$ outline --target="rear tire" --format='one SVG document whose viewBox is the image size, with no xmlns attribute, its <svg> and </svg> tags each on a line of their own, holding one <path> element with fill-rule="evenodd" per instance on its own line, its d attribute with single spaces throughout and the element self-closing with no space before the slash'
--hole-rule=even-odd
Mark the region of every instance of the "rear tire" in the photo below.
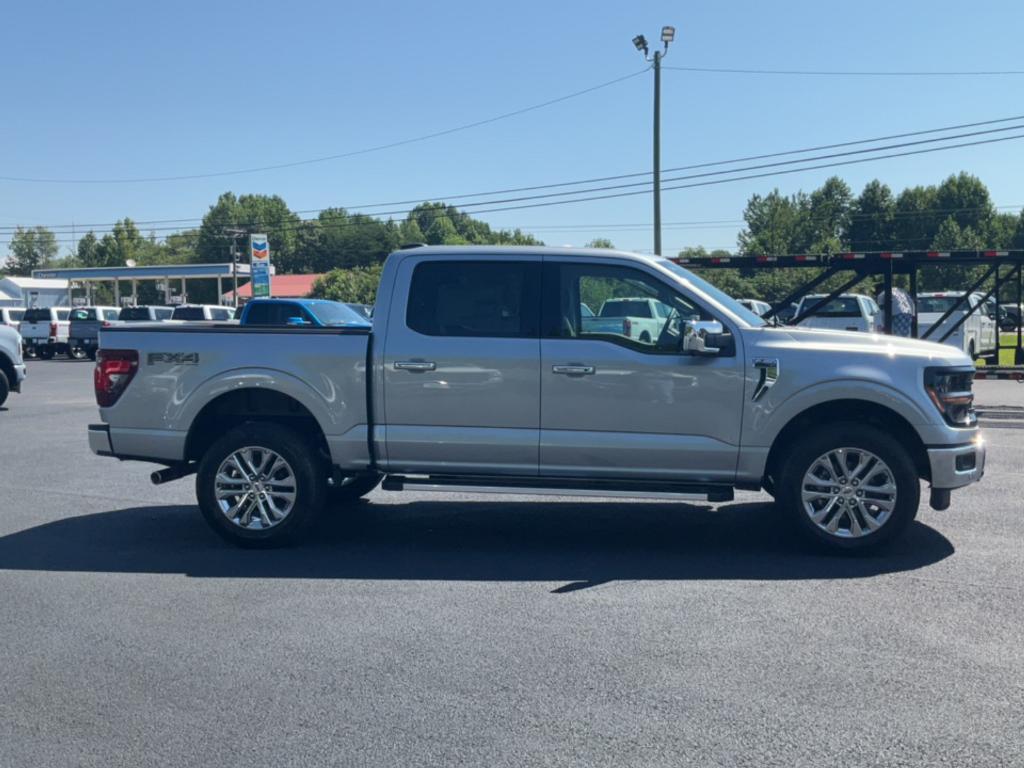
<svg viewBox="0 0 1024 768">
<path fill-rule="evenodd" d="M 95 347 L 88 349 L 87 355 L 90 361 L 95 361 L 97 358 L 97 349 Z"/>
<path fill-rule="evenodd" d="M 2 406 L 9 396 L 10 388 L 10 383 L 4 371 L 0 370 L 0 406 Z"/>
<path fill-rule="evenodd" d="M 779 509 L 788 516 L 805 538 L 825 550 L 838 553 L 861 553 L 877 549 L 903 534 L 916 515 L 920 501 L 920 482 L 910 453 L 889 434 L 873 426 L 849 422 L 820 425 L 795 447 L 783 461 L 779 475 L 777 502 Z"/>
<path fill-rule="evenodd" d="M 38 357 L 43 360 L 52 360 L 55 355 L 55 351 L 54 347 L 50 345 L 37 347 L 37 351 Z"/>
<path fill-rule="evenodd" d="M 78 360 L 85 359 L 88 354 L 85 350 L 79 347 L 70 347 L 68 353 L 71 358 Z"/>
<path fill-rule="evenodd" d="M 968 355 L 972 362 L 973 363 L 976 359 L 976 350 L 975 343 L 973 340 L 969 342 L 968 351 Z"/>
<path fill-rule="evenodd" d="M 316 448 L 294 430 L 277 424 L 251 422 L 231 430 L 207 449 L 200 461 L 196 481 L 197 498 L 204 518 L 217 534 L 230 543 L 247 548 L 267 548 L 294 544 L 302 538 L 323 507 L 325 499 L 327 471 Z"/>
</svg>

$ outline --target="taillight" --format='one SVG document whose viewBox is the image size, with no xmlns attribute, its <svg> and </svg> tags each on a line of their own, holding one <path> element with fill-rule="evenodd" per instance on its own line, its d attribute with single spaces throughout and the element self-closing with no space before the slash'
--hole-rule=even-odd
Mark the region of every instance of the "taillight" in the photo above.
<svg viewBox="0 0 1024 768">
<path fill-rule="evenodd" d="M 630 318 L 625 318 L 623 321 L 623 335 L 627 337 L 631 337 L 632 324 Z"/>
<path fill-rule="evenodd" d="M 52 337 L 56 337 L 58 334 L 58 325 L 56 322 L 52 322 L 49 327 L 49 335 Z"/>
<path fill-rule="evenodd" d="M 101 407 L 110 407 L 115 403 L 127 387 L 138 369 L 138 352 L 134 350 L 117 350 L 101 349 L 97 351 L 96 366 L 94 372 L 94 387 L 97 404 Z"/>
</svg>

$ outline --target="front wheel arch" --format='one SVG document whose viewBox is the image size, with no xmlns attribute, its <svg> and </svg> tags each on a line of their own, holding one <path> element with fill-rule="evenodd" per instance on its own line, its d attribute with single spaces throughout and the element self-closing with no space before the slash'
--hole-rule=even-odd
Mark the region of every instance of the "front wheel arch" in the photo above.
<svg viewBox="0 0 1024 768">
<path fill-rule="evenodd" d="M 888 407 L 864 400 L 845 399 L 826 402 L 807 409 L 793 417 L 776 436 L 769 451 L 761 486 L 774 495 L 781 464 L 787 457 L 802 436 L 821 425 L 853 421 L 874 426 L 892 435 L 908 452 L 913 462 L 919 478 L 930 480 L 930 464 L 925 446 L 915 428 L 900 414 Z"/>
</svg>

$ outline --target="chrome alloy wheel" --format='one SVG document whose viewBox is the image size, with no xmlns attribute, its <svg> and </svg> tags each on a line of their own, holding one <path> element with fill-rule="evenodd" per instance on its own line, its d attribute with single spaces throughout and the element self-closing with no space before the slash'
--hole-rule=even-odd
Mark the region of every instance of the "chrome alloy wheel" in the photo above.
<svg viewBox="0 0 1024 768">
<path fill-rule="evenodd" d="M 877 455 L 860 448 L 845 447 L 832 450 L 813 461 L 804 476 L 801 486 L 801 498 L 804 511 L 815 525 L 829 535 L 844 538 L 857 538 L 869 535 L 882 527 L 894 513 L 897 499 L 897 486 L 892 470 Z"/>
<path fill-rule="evenodd" d="M 290 513 L 294 506 L 297 483 L 294 472 L 286 460 L 273 451 L 260 446 L 247 446 L 234 451 L 220 464 L 215 479 L 215 497 L 220 510 L 229 521 L 243 529 L 256 530 L 268 529 L 282 522 Z"/>
</svg>

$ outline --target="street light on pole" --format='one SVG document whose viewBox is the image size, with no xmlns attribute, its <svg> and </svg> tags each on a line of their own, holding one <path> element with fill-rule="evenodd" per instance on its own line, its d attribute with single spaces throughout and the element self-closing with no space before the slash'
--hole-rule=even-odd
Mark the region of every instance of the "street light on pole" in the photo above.
<svg viewBox="0 0 1024 768">
<path fill-rule="evenodd" d="M 653 158 L 653 191 L 654 213 L 654 251 L 656 255 L 661 255 L 661 201 L 660 158 L 660 83 L 661 61 L 667 53 L 669 45 L 674 40 L 675 30 L 674 26 L 664 26 L 661 31 L 662 50 L 656 50 L 651 56 L 646 38 L 642 35 L 635 36 L 632 41 L 637 50 L 643 54 L 646 60 L 652 62 L 654 73 Z"/>
</svg>

